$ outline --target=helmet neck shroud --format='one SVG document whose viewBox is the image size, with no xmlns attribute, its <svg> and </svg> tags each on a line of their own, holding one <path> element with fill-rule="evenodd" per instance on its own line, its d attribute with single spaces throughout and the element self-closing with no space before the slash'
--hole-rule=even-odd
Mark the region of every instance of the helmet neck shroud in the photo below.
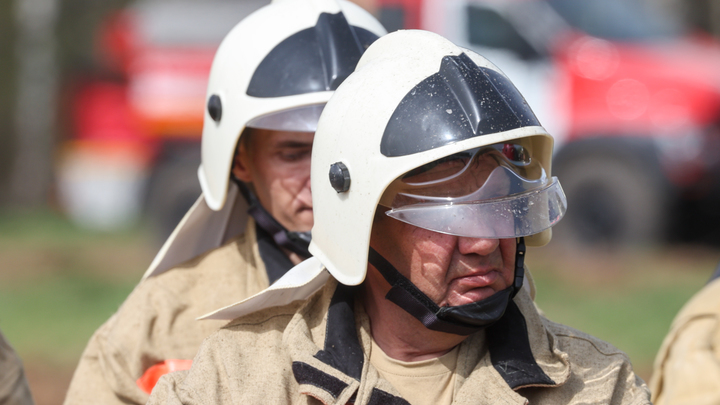
<svg viewBox="0 0 720 405">
<path fill-rule="evenodd" d="M 401 101 L 388 122 L 381 141 L 381 154 L 390 157 L 404 156 L 425 151 L 481 135 L 497 133 L 528 126 L 540 126 L 539 122 L 521 94 L 506 77 L 494 70 L 477 65 L 470 57 L 463 53 L 457 56 L 444 56 L 439 71 L 416 85 Z"/>
<path fill-rule="evenodd" d="M 524 263 L 525 249 L 524 238 L 517 239 L 513 285 L 482 300 L 465 305 L 440 307 L 403 275 L 388 261 L 373 248 L 369 248 L 368 262 L 374 266 L 392 287 L 385 298 L 396 304 L 421 322 L 426 327 L 431 330 L 461 335 L 468 335 L 479 331 L 499 320 L 504 314 L 511 299 L 515 296 L 522 286 L 524 278 Z"/>
<path fill-rule="evenodd" d="M 285 39 L 272 50 L 268 54 L 257 67 L 248 86 L 247 95 L 262 98 L 287 96 L 334 90 L 352 73 L 364 51 L 379 37 L 375 34 L 363 28 L 350 25 L 343 13 L 335 14 L 321 13 L 315 27 L 302 30 Z"/>
</svg>

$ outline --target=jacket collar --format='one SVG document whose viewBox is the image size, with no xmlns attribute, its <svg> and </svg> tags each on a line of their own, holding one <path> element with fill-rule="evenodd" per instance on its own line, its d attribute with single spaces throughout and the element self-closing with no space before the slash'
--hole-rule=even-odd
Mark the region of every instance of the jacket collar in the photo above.
<svg viewBox="0 0 720 405">
<path fill-rule="evenodd" d="M 362 308 L 354 303 L 355 287 L 347 287 L 331 279 L 322 291 L 319 305 L 306 307 L 306 319 L 312 318 L 312 313 L 325 308 L 324 334 L 317 334 L 313 345 L 307 345 L 308 333 L 295 337 L 303 340 L 305 350 L 295 351 L 293 358 L 293 373 L 303 393 L 315 397 L 326 404 L 362 403 L 367 404 L 408 404 L 405 400 L 393 394 L 394 390 L 387 383 L 383 384 L 365 359 L 364 351 L 370 344 L 369 321 Z M 471 366 L 464 384 L 468 390 L 477 385 L 467 383 L 488 373 L 483 367 L 491 365 L 508 390 L 516 391 L 529 387 L 552 387 L 564 384 L 570 372 L 566 354 L 555 347 L 556 338 L 548 332 L 527 291 L 521 290 L 510 304 L 506 313 L 500 321 L 483 332 L 472 335 L 461 344 L 461 353 L 470 350 L 487 350 L 479 363 Z"/>
<path fill-rule="evenodd" d="M 492 364 L 495 369 L 502 377 L 511 389 L 517 389 L 527 386 L 555 386 L 555 381 L 551 379 L 537 363 L 534 357 L 530 346 L 525 319 L 514 301 L 510 301 L 503 317 L 487 329 L 486 336 Z"/>
<path fill-rule="evenodd" d="M 253 230 L 256 236 L 257 245 L 258 251 L 264 265 L 269 280 L 269 284 L 272 284 L 285 274 L 289 270 L 294 266 L 288 257 L 275 242 L 270 234 L 264 230 L 253 220 L 254 225 Z"/>
</svg>

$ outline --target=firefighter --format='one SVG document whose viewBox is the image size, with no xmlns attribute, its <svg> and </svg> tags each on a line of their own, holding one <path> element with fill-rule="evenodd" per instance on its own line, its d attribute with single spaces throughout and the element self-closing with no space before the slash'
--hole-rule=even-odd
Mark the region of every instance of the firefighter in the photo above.
<svg viewBox="0 0 720 405">
<path fill-rule="evenodd" d="M 197 317 L 211 310 L 257 293 L 280 277 L 295 264 L 308 257 L 309 232 L 313 222 L 309 179 L 311 146 L 320 112 L 336 88 L 352 71 L 365 49 L 385 31 L 376 19 L 358 6 L 345 0 L 277 0 L 253 13 L 238 24 L 224 39 L 215 56 L 210 73 L 202 139 L 202 161 L 198 173 L 203 193 L 160 250 L 141 281 L 117 312 L 95 332 L 81 358 L 65 400 L 65 404 L 144 404 L 158 377 L 166 372 L 188 367 L 202 340 L 223 323 L 216 321 L 196 322 Z"/>
<path fill-rule="evenodd" d="M 314 256 L 297 266 L 262 294 L 207 316 L 213 318 L 240 316 L 204 341 L 191 369 L 163 376 L 148 404 L 316 403 L 333 404 L 556 404 L 561 403 L 650 404 L 650 394 L 644 382 L 636 376 L 626 355 L 606 342 L 543 318 L 533 303 L 533 286 L 524 269 L 525 246 L 547 243 L 551 229 L 565 214 L 566 201 L 558 180 L 550 175 L 553 141 L 511 82 L 485 58 L 426 31 L 399 31 L 380 38 L 365 52 L 353 74 L 338 89 L 324 110 L 314 139 L 311 174 L 315 214 L 310 251 Z"/>
<path fill-rule="evenodd" d="M 680 311 L 671 324 L 670 331 L 664 340 L 655 360 L 653 373 L 650 382 L 653 400 L 656 405 L 679 404 L 720 404 L 720 266 L 719 264 L 710 280 Z"/>
</svg>

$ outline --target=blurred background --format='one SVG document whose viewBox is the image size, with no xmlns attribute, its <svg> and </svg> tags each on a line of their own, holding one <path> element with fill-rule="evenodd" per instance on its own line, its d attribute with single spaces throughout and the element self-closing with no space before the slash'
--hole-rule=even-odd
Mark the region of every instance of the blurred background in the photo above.
<svg viewBox="0 0 720 405">
<path fill-rule="evenodd" d="M 556 137 L 554 169 L 568 196 L 569 209 L 548 247 L 530 250 L 527 261 L 536 279 L 539 305 L 551 319 L 574 326 L 616 344 L 629 354 L 639 374 L 648 380 L 655 355 L 675 313 L 707 280 L 720 261 L 720 37 L 720 0 L 357 0 L 391 29 L 426 28 L 489 57 L 515 82 L 543 124 Z M 196 176 L 207 74 L 217 45 L 235 23 L 269 1 L 241 0 L 12 0 L 0 2 L 0 328 L 23 358 L 37 404 L 60 404 L 81 351 L 94 330 L 113 313 L 140 278 L 160 245 L 201 191 Z"/>
</svg>

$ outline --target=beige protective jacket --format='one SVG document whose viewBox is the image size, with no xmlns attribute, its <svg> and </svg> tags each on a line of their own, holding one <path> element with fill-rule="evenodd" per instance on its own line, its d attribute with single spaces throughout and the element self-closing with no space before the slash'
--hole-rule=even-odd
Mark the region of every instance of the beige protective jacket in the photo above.
<svg viewBox="0 0 720 405">
<path fill-rule="evenodd" d="M 225 321 L 196 321 L 197 317 L 255 294 L 268 286 L 268 277 L 257 246 L 254 220 L 250 219 L 244 234 L 232 240 L 225 245 L 195 258 L 159 275 L 143 280 L 133 291 L 115 314 L 94 333 L 83 354 L 74 375 L 65 400 L 66 405 L 95 404 L 145 404 L 149 395 L 135 383 L 149 367 L 167 359 L 193 359 L 204 338 L 226 323 Z"/>
<path fill-rule="evenodd" d="M 675 318 L 655 360 L 653 373 L 650 385 L 655 405 L 678 404 L 720 404 L 720 279 L 716 279 L 701 290 L 685 305 Z"/>
<path fill-rule="evenodd" d="M 33 400 L 25 377 L 21 360 L 7 341 L 4 335 L 0 332 L 0 405 L 33 405 Z"/>
<path fill-rule="evenodd" d="M 156 385 L 148 404 L 274 404 L 354 404 L 359 405 L 408 404 L 391 384 L 381 378 L 364 353 L 369 353 L 371 342 L 369 320 L 361 305 L 353 302 L 353 288 L 338 284 L 332 277 L 325 287 L 305 301 L 298 301 L 286 306 L 265 309 L 234 320 L 204 342 L 190 370 L 167 374 Z M 502 320 L 484 331 L 470 336 L 460 345 L 453 404 L 581 404 L 650 404 L 650 394 L 644 382 L 636 376 L 626 355 L 609 344 L 568 327 L 551 322 L 539 315 L 527 291 L 523 289 L 517 295 Z"/>
</svg>

